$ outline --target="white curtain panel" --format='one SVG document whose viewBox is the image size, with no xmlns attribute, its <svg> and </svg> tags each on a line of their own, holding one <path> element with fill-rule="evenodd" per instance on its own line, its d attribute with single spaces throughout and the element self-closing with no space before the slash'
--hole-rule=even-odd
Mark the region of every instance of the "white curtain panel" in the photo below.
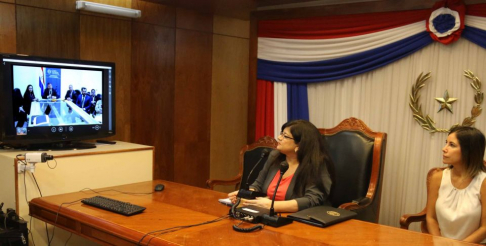
<svg viewBox="0 0 486 246">
<path fill-rule="evenodd" d="M 301 62 L 320 61 L 338 58 L 357 53 L 366 51 L 384 46 L 425 31 L 425 21 L 421 21 L 398 28 L 395 28 L 363 35 L 340 38 L 338 43 L 335 39 L 295 39 L 273 38 L 258 38 L 258 58 L 272 61 L 291 62 Z"/>
<path fill-rule="evenodd" d="M 448 128 L 454 124 L 462 122 L 464 118 L 470 116 L 474 101 L 474 90 L 470 84 L 471 80 L 464 76 L 464 70 L 469 69 L 484 83 L 486 79 L 486 50 L 462 38 L 456 42 L 448 46 L 438 43 L 434 43 L 411 55 L 382 68 L 364 74 L 341 80 L 308 85 L 310 120 L 319 128 L 332 128 L 344 119 L 354 117 L 361 119 L 374 131 L 384 132 L 388 134 L 382 193 L 380 217 L 379 223 L 398 227 L 401 214 L 420 212 L 426 205 L 426 175 L 429 169 L 442 166 L 442 149 L 447 137 L 446 133 L 430 133 L 422 128 L 412 117 L 412 112 L 409 106 L 411 89 L 420 73 L 431 72 L 431 77 L 420 91 L 420 101 L 424 114 L 429 114 L 439 128 Z M 438 113 L 439 105 L 435 98 L 442 98 L 447 89 L 450 97 L 459 99 L 453 104 L 453 114 L 444 109 Z M 476 120 L 475 127 L 486 133 L 486 115 L 484 111 Z M 410 229 L 419 231 L 419 226 L 416 222 Z M 486 93 L 486 87 L 483 83 L 482 91 Z M 481 107 L 486 108 L 486 102 Z"/>
</svg>

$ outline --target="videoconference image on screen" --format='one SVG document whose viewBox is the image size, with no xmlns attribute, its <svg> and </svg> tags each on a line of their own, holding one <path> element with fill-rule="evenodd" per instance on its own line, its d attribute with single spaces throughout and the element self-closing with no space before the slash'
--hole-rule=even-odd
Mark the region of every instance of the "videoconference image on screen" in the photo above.
<svg viewBox="0 0 486 246">
<path fill-rule="evenodd" d="M 13 65 L 13 82 L 14 94 L 13 96 L 14 104 L 22 105 L 23 113 L 24 117 L 14 117 L 14 122 L 12 122 L 16 128 L 17 135 L 24 135 L 28 134 L 27 129 L 31 128 L 49 126 L 70 126 L 65 129 L 64 127 L 52 128 L 58 131 L 72 131 L 76 125 L 91 125 L 102 124 L 103 105 L 102 107 L 103 87 L 102 85 L 103 77 L 102 71 L 66 68 L 54 68 L 42 66 L 35 66 Z"/>
<path fill-rule="evenodd" d="M 31 149 L 58 149 L 93 148 L 94 145 L 80 142 L 84 140 L 91 140 L 114 136 L 116 132 L 115 63 L 107 61 L 91 61 L 75 59 L 67 59 L 8 54 L 0 54 L 0 86 L 4 95 L 0 97 L 0 147 Z"/>
</svg>

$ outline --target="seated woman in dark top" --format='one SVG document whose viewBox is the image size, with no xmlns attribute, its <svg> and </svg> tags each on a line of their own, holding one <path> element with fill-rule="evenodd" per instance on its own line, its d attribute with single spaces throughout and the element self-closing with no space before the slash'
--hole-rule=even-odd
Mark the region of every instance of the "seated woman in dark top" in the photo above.
<svg viewBox="0 0 486 246">
<path fill-rule="evenodd" d="M 13 105 L 14 123 L 16 120 L 17 124 L 16 123 L 15 127 L 23 127 L 24 124 L 27 120 L 27 115 L 24 109 L 23 108 L 23 98 L 20 89 L 16 88 L 13 91 L 13 102 L 12 107 Z"/>
<path fill-rule="evenodd" d="M 37 99 L 34 93 L 32 85 L 28 85 L 24 93 L 23 100 L 23 107 L 26 113 L 26 114 L 30 115 L 32 101 L 37 101 L 40 99 Z"/>
<path fill-rule="evenodd" d="M 282 127 L 280 135 L 277 137 L 278 143 L 277 150 L 272 151 L 266 163 L 255 182 L 250 186 L 250 190 L 253 190 L 267 193 L 268 197 L 251 200 L 247 200 L 243 202 L 243 206 L 252 205 L 269 209 L 271 205 L 271 198 L 275 190 L 276 184 L 280 176 L 279 167 L 279 163 L 286 161 L 289 165 L 289 169 L 284 173 L 276 195 L 276 200 L 274 206 L 275 212 L 294 212 L 318 205 L 330 205 L 329 196 L 331 189 L 334 168 L 326 147 L 325 140 L 313 124 L 305 120 L 296 120 L 285 123 Z M 228 196 L 233 203 L 236 199 L 237 191 L 229 193 Z"/>
</svg>

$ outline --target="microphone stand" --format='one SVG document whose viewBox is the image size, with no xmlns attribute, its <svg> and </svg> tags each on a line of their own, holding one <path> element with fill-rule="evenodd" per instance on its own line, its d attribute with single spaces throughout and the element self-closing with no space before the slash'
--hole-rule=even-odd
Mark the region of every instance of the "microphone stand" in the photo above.
<svg viewBox="0 0 486 246">
<path fill-rule="evenodd" d="M 267 149 L 263 149 L 259 160 L 257 162 L 253 167 L 249 173 L 247 178 L 246 181 L 246 188 L 249 189 L 249 181 L 252 174 L 256 168 L 261 162 L 264 158 L 269 152 L 269 150 Z"/>
<path fill-rule="evenodd" d="M 269 215 L 263 215 L 262 223 L 270 226 L 277 227 L 278 227 L 289 224 L 293 222 L 293 220 L 287 217 L 285 217 L 277 216 L 274 211 L 274 204 L 276 196 L 277 191 L 283 175 L 288 169 L 289 167 L 288 163 L 284 161 L 280 165 L 280 176 L 275 189 L 272 199 L 271 207 L 270 210 Z"/>
<path fill-rule="evenodd" d="M 246 179 L 246 181 L 244 185 L 243 183 L 242 189 L 240 189 L 237 195 L 238 198 L 253 199 L 257 197 L 266 197 L 266 193 L 254 191 L 249 190 L 249 181 L 252 174 L 256 168 L 269 153 L 270 151 L 267 149 L 263 149 L 260 158 L 253 167 L 249 173 Z"/>
</svg>

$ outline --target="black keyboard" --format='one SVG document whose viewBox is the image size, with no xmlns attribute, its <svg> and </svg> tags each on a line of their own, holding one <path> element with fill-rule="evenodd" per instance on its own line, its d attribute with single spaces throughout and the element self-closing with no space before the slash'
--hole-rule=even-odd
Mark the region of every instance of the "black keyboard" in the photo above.
<svg viewBox="0 0 486 246">
<path fill-rule="evenodd" d="M 143 212 L 146 208 L 141 206 L 135 205 L 130 203 L 117 200 L 101 196 L 94 196 L 96 197 L 87 198 L 82 200 L 82 203 L 93 206 L 98 208 L 117 213 L 124 215 L 129 216 Z"/>
</svg>

